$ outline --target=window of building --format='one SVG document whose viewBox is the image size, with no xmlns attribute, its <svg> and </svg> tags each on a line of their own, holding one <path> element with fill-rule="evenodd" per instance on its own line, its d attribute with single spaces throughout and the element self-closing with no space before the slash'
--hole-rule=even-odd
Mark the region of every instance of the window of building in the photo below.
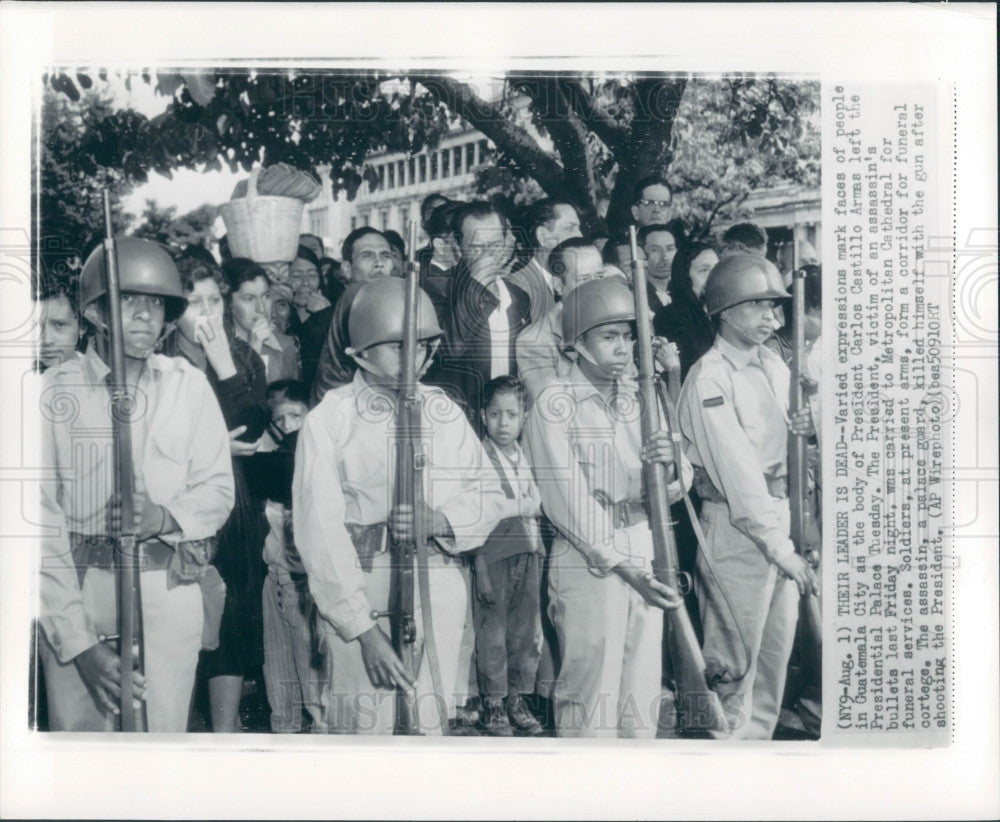
<svg viewBox="0 0 1000 822">
<path fill-rule="evenodd" d="M 411 157 L 408 161 L 408 184 L 413 185 L 416 181 L 416 162 L 415 158 Z"/>
<path fill-rule="evenodd" d="M 401 228 L 401 233 L 408 241 L 409 231 L 410 208 L 405 206 L 400 208 Z"/>
<path fill-rule="evenodd" d="M 479 141 L 479 162 L 482 163 L 485 161 L 489 148 L 488 147 L 488 141 L 484 139 Z"/>
<path fill-rule="evenodd" d="M 386 170 L 385 165 L 378 165 L 378 185 L 379 189 L 384 189 L 386 184 Z"/>
<path fill-rule="evenodd" d="M 352 232 L 358 228 L 358 217 L 353 215 L 350 219 L 350 229 Z"/>
<path fill-rule="evenodd" d="M 452 162 L 453 172 L 456 176 L 462 173 L 462 150 L 461 146 L 455 146 L 451 151 L 453 160 Z"/>
<path fill-rule="evenodd" d="M 396 167 L 395 163 L 393 163 L 388 165 L 388 176 L 387 180 L 388 186 L 391 189 L 396 187 Z"/>
<path fill-rule="evenodd" d="M 465 169 L 467 173 L 476 165 L 475 156 L 475 143 L 469 143 L 465 145 Z"/>
<path fill-rule="evenodd" d="M 381 226 L 381 230 L 386 230 L 390 228 L 389 221 L 389 210 L 383 210 L 380 212 Z"/>
<path fill-rule="evenodd" d="M 328 211 L 326 207 L 311 210 L 309 213 L 310 233 L 322 237 L 326 235 L 326 230 Z"/>
<path fill-rule="evenodd" d="M 418 182 L 423 183 L 427 181 L 427 159 L 426 155 L 423 155 L 418 158 Z"/>
<path fill-rule="evenodd" d="M 430 154 L 430 180 L 439 180 L 439 153 L 436 151 Z"/>
<path fill-rule="evenodd" d="M 370 213 L 365 212 L 362 216 L 363 225 L 365 226 L 369 226 L 370 224 Z"/>
<path fill-rule="evenodd" d="M 441 178 L 446 179 L 451 176 L 450 162 L 451 160 L 451 149 L 445 149 L 441 154 Z"/>
<path fill-rule="evenodd" d="M 401 160 L 397 162 L 398 169 L 397 174 L 398 183 L 400 187 L 409 184 L 405 177 L 405 160 Z"/>
</svg>

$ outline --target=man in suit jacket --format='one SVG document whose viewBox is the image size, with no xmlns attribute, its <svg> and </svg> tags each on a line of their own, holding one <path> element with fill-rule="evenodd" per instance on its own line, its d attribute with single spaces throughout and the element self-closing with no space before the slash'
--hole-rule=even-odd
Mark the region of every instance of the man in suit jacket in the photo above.
<svg viewBox="0 0 1000 822">
<path fill-rule="evenodd" d="M 462 255 L 455 270 L 446 309 L 440 318 L 446 334 L 426 381 L 446 389 L 464 408 L 471 422 L 480 434 L 482 426 L 477 410 L 482 404 L 482 391 L 487 382 L 499 376 L 516 374 L 515 340 L 518 334 L 529 323 L 529 298 L 525 292 L 504 277 L 504 264 L 510 256 L 512 239 L 506 219 L 497 207 L 485 201 L 476 201 L 460 205 L 454 216 L 455 238 Z"/>
<path fill-rule="evenodd" d="M 527 293 L 530 301 L 530 323 L 537 323 L 550 313 L 555 304 L 555 296 L 552 274 L 548 266 L 549 255 L 556 246 L 568 239 L 582 236 L 579 216 L 573 205 L 566 201 L 555 198 L 543 198 L 530 205 L 525 212 L 523 227 L 532 256 L 525 265 L 514 272 L 509 280 Z"/>
</svg>

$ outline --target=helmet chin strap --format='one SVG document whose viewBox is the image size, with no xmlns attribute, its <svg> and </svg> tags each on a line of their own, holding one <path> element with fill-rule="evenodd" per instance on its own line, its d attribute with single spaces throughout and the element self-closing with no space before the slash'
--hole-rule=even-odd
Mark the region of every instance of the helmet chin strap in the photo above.
<svg viewBox="0 0 1000 822">
<path fill-rule="evenodd" d="M 393 379 L 389 375 L 374 365 L 364 356 L 364 352 L 356 352 L 352 347 L 348 347 L 345 352 L 354 359 L 358 366 L 379 378 L 385 380 Z M 419 381 L 425 374 L 432 363 L 435 354 L 440 344 L 440 338 L 436 338 L 432 343 L 423 363 L 416 373 L 416 379 Z"/>
<path fill-rule="evenodd" d="M 572 349 L 578 353 L 582 357 L 586 360 L 603 375 L 610 380 L 616 380 L 620 375 L 607 369 L 599 364 L 589 350 L 579 340 L 573 344 Z"/>
<path fill-rule="evenodd" d="M 750 336 L 739 326 L 729 321 L 724 312 L 719 316 L 720 322 L 721 322 L 726 324 L 740 340 L 749 345 L 754 346 L 760 344 L 758 340 Z"/>
<path fill-rule="evenodd" d="M 110 347 L 110 328 L 96 312 L 84 315 L 84 318 L 100 336 L 106 345 Z M 132 359 L 148 359 L 160 346 L 173 328 L 173 320 L 169 323 L 164 323 L 159 336 L 154 342 L 151 348 L 144 353 L 141 357 L 129 357 Z"/>
</svg>

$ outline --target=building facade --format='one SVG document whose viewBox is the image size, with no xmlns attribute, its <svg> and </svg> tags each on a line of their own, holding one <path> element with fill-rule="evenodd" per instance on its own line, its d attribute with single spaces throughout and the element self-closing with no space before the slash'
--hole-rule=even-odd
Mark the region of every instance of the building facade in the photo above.
<svg viewBox="0 0 1000 822">
<path fill-rule="evenodd" d="M 402 153 L 375 154 L 368 160 L 379 179 L 374 191 L 364 182 L 359 188 L 353 201 L 348 201 L 345 191 L 334 197 L 327 167 L 320 169 L 323 191 L 317 199 L 307 205 L 303 214 L 301 230 L 322 237 L 329 256 L 340 258 L 340 247 L 346 235 L 358 227 L 369 225 L 379 230 L 395 230 L 406 238 L 410 219 L 420 221 L 420 203 L 430 193 L 439 193 L 450 198 L 464 200 L 473 199 L 476 168 L 483 163 L 493 144 L 478 130 L 467 128 L 454 131 L 442 139 L 436 148 L 413 155 Z M 427 236 L 418 225 L 418 247 L 427 243 Z"/>
</svg>

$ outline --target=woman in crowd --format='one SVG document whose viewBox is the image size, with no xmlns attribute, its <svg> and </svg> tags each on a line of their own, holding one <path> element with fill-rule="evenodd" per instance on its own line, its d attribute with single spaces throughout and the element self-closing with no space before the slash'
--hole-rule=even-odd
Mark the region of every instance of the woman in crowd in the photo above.
<svg viewBox="0 0 1000 822">
<path fill-rule="evenodd" d="M 712 347 L 716 332 L 704 308 L 701 298 L 708 275 L 720 258 L 709 244 L 693 241 L 682 245 L 673 258 L 670 278 L 667 289 L 671 299 L 670 303 L 659 310 L 653 320 L 655 335 L 665 337 L 678 346 L 681 365 L 681 375 L 682 381 L 694 363 Z"/>
<path fill-rule="evenodd" d="M 265 366 L 267 384 L 280 380 L 299 379 L 298 348 L 293 339 L 275 328 L 271 318 L 271 288 L 265 271 L 260 265 L 246 258 L 233 258 L 224 262 L 221 269 L 222 276 L 229 293 L 227 300 L 231 311 L 233 332 L 236 338 L 248 344 L 261 358 Z"/>
<path fill-rule="evenodd" d="M 300 245 L 298 249 L 296 259 L 292 261 L 289 271 L 288 283 L 292 289 L 295 320 L 301 324 L 314 314 L 329 306 L 330 302 L 321 293 L 320 259 L 308 248 Z"/>
<path fill-rule="evenodd" d="M 261 554 L 268 527 L 261 504 L 250 496 L 244 474 L 243 458 L 255 452 L 269 418 L 264 363 L 248 344 L 236 338 L 225 300 L 228 289 L 218 268 L 200 260 L 182 257 L 177 263 L 189 305 L 164 345 L 164 354 L 182 356 L 205 373 L 215 393 L 229 430 L 235 486 L 235 505 L 228 520 L 219 532 L 218 549 L 214 562 L 227 587 L 218 648 L 202 654 L 203 673 L 208 679 L 213 731 L 218 732 L 237 732 L 241 730 L 239 711 L 244 675 L 263 664 L 261 601 L 264 569 Z"/>
</svg>

